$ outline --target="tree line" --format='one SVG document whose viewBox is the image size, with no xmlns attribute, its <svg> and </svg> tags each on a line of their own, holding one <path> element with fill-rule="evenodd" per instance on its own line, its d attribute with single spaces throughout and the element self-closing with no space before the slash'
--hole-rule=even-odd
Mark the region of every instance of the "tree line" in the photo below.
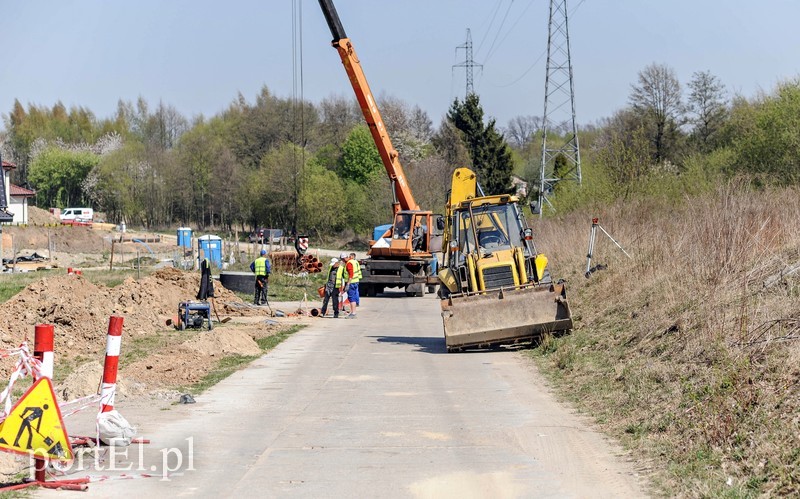
<svg viewBox="0 0 800 499">
<path fill-rule="evenodd" d="M 68 110 L 59 102 L 50 107 L 15 102 L 12 111 L 4 117 L 6 128 L 2 146 L 6 158 L 11 158 L 18 166 L 12 181 L 37 190 L 35 205 L 43 207 L 91 206 L 105 213 L 110 221 L 157 228 L 178 224 L 232 231 L 264 226 L 324 235 L 350 230 L 362 234 L 391 219 L 392 192 L 377 149 L 354 99 L 332 96 L 317 104 L 277 97 L 265 86 L 251 103 L 240 94 L 224 111 L 210 118 L 187 119 L 172 106 L 161 103 L 154 107 L 141 98 L 135 103 L 120 101 L 114 117 L 98 120 L 90 110 L 79 106 Z M 451 121 L 468 112 L 482 120 L 479 99 L 475 98 L 454 102 L 449 116 L 437 130 L 424 110 L 393 98 L 380 98 L 382 115 L 419 203 L 427 209 L 442 211 L 450 176 L 455 167 L 471 164 L 470 155 L 479 139 L 468 139 L 469 135 L 487 133 L 501 147 L 508 148 L 493 123 L 459 130 Z M 498 185 L 508 188 L 511 169 L 509 153 L 506 177 Z"/>
<path fill-rule="evenodd" d="M 264 86 L 252 102 L 240 95 L 218 115 L 188 119 L 169 104 L 120 101 L 114 116 L 100 120 L 85 107 L 23 105 L 17 100 L 5 120 L 6 131 L 1 138 L 4 157 L 18 164 L 13 181 L 37 190 L 36 204 L 41 207 L 87 205 L 104 212 L 111 221 L 158 228 L 179 224 L 230 231 L 267 226 L 324 236 L 348 231 L 365 235 L 375 226 L 389 221 L 392 193 L 377 151 L 354 99 L 335 96 L 313 103 L 278 97 Z M 679 192 L 701 189 L 719 176 L 746 175 L 757 184 L 794 183 L 800 154 L 800 82 L 782 82 L 774 91 L 750 97 L 729 94 L 722 81 L 707 71 L 696 72 L 684 90 L 672 68 L 654 63 L 641 70 L 631 88 L 627 105 L 596 124 L 578 127 L 582 149 L 584 187 L 557 186 L 555 209 L 564 211 L 583 204 L 602 203 L 670 185 Z M 453 169 L 465 165 L 475 168 L 486 193 L 510 193 L 512 173 L 530 181 L 533 197 L 540 162 L 543 121 L 539 116 L 516 116 L 504 128 L 485 115 L 477 94 L 455 101 L 437 128 L 424 110 L 391 97 L 380 98 L 379 107 L 419 204 L 425 208 L 441 212 Z M 568 131 L 549 130 L 554 136 Z"/>
</svg>

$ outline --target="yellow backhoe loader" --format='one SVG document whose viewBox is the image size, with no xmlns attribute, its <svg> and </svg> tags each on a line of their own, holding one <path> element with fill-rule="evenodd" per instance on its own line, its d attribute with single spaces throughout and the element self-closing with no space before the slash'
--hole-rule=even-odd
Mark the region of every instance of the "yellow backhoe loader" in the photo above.
<svg viewBox="0 0 800 499">
<path fill-rule="evenodd" d="M 445 340 L 448 352 L 474 347 L 478 348 L 531 342 L 548 332 L 560 332 L 572 329 L 573 325 L 564 283 L 553 283 L 547 268 L 547 258 L 535 249 L 532 233 L 519 208 L 517 197 L 510 195 L 483 195 L 474 172 L 467 168 L 459 168 L 453 174 L 446 214 L 443 244 L 444 262 L 439 274 L 441 285 L 440 293 Z"/>
</svg>

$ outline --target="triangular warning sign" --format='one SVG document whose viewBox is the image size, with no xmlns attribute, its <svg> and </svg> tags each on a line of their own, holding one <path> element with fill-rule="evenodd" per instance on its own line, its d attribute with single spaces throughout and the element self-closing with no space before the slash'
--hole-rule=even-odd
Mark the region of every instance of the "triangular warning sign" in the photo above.
<svg viewBox="0 0 800 499">
<path fill-rule="evenodd" d="M 73 460 L 73 454 L 57 401 L 49 378 L 39 378 L 17 402 L 5 420 L 0 425 L 0 450 L 29 454 L 39 457 L 68 461 Z"/>
</svg>

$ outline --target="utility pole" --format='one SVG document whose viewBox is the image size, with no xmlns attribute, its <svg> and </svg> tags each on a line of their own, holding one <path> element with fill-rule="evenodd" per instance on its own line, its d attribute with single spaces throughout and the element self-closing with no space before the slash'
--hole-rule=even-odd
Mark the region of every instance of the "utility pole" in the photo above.
<svg viewBox="0 0 800 499">
<path fill-rule="evenodd" d="M 544 108 L 542 134 L 542 149 L 538 198 L 537 205 L 530 208 L 541 217 L 545 203 L 552 208 L 552 204 L 549 198 L 554 195 L 555 186 L 561 181 L 573 181 L 580 185 L 582 181 L 579 144 L 575 116 L 575 102 L 569 38 L 567 0 L 550 0 Z"/>
<path fill-rule="evenodd" d="M 453 65 L 452 68 L 461 67 L 466 68 L 466 89 L 465 98 L 474 93 L 473 76 L 473 68 L 478 67 L 482 68 L 484 65 L 475 63 L 473 59 L 473 47 L 470 28 L 467 28 L 466 33 L 466 42 L 463 44 L 456 47 L 456 52 L 457 54 L 459 49 L 464 49 L 466 53 L 466 61 Z"/>
<path fill-rule="evenodd" d="M 2 165 L 2 155 L 0 155 L 0 273 L 3 269 L 2 258 L 3 249 L 2 242 L 2 223 L 9 223 L 13 221 L 13 215 L 7 211 L 8 203 L 5 181 L 5 170 Z"/>
</svg>

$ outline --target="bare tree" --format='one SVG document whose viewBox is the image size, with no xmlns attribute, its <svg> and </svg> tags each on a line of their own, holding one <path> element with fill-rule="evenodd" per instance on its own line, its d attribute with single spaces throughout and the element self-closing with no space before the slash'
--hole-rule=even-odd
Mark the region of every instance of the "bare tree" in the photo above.
<svg viewBox="0 0 800 499">
<path fill-rule="evenodd" d="M 432 121 L 426 112 L 416 105 L 411 112 L 409 119 L 409 130 L 412 136 L 418 141 L 425 144 L 430 143 L 433 133 Z"/>
<path fill-rule="evenodd" d="M 694 125 L 693 136 L 703 151 L 707 152 L 713 145 L 713 138 L 720 129 L 727 116 L 727 103 L 725 86 L 721 83 L 719 79 L 708 71 L 702 71 L 693 73 L 692 81 L 688 85 L 691 91 L 688 100 L 689 109 L 694 115 L 692 121 Z"/>
<path fill-rule="evenodd" d="M 524 148 L 535 136 L 540 131 L 542 124 L 542 118 L 538 116 L 517 116 L 513 118 L 508 122 L 508 126 L 505 130 L 506 137 L 513 146 L 518 149 Z"/>
<path fill-rule="evenodd" d="M 440 209 L 445 204 L 447 191 L 450 186 L 452 173 L 455 168 L 447 163 L 443 157 L 438 154 L 434 154 L 419 160 L 408 163 L 406 171 L 410 185 L 414 185 L 414 195 L 416 200 L 420 205 L 429 209 Z"/>
<path fill-rule="evenodd" d="M 670 159 L 684 115 L 680 84 L 673 69 L 665 65 L 653 63 L 638 73 L 638 85 L 632 85 L 632 92 L 629 99 L 634 111 L 651 124 L 653 129 L 651 138 L 655 148 L 654 162 L 659 163 L 666 159 Z"/>
<path fill-rule="evenodd" d="M 319 105 L 320 117 L 317 134 L 319 142 L 316 146 L 330 145 L 338 148 L 346 139 L 353 127 L 362 122 L 363 118 L 356 102 L 354 98 L 334 95 L 323 99 Z"/>
<path fill-rule="evenodd" d="M 447 118 L 443 118 L 439 128 L 432 138 L 432 143 L 439 156 L 441 156 L 447 164 L 449 168 L 454 169 L 460 167 L 472 167 L 472 162 L 470 158 L 469 153 L 461 137 L 461 133 Z"/>
</svg>

